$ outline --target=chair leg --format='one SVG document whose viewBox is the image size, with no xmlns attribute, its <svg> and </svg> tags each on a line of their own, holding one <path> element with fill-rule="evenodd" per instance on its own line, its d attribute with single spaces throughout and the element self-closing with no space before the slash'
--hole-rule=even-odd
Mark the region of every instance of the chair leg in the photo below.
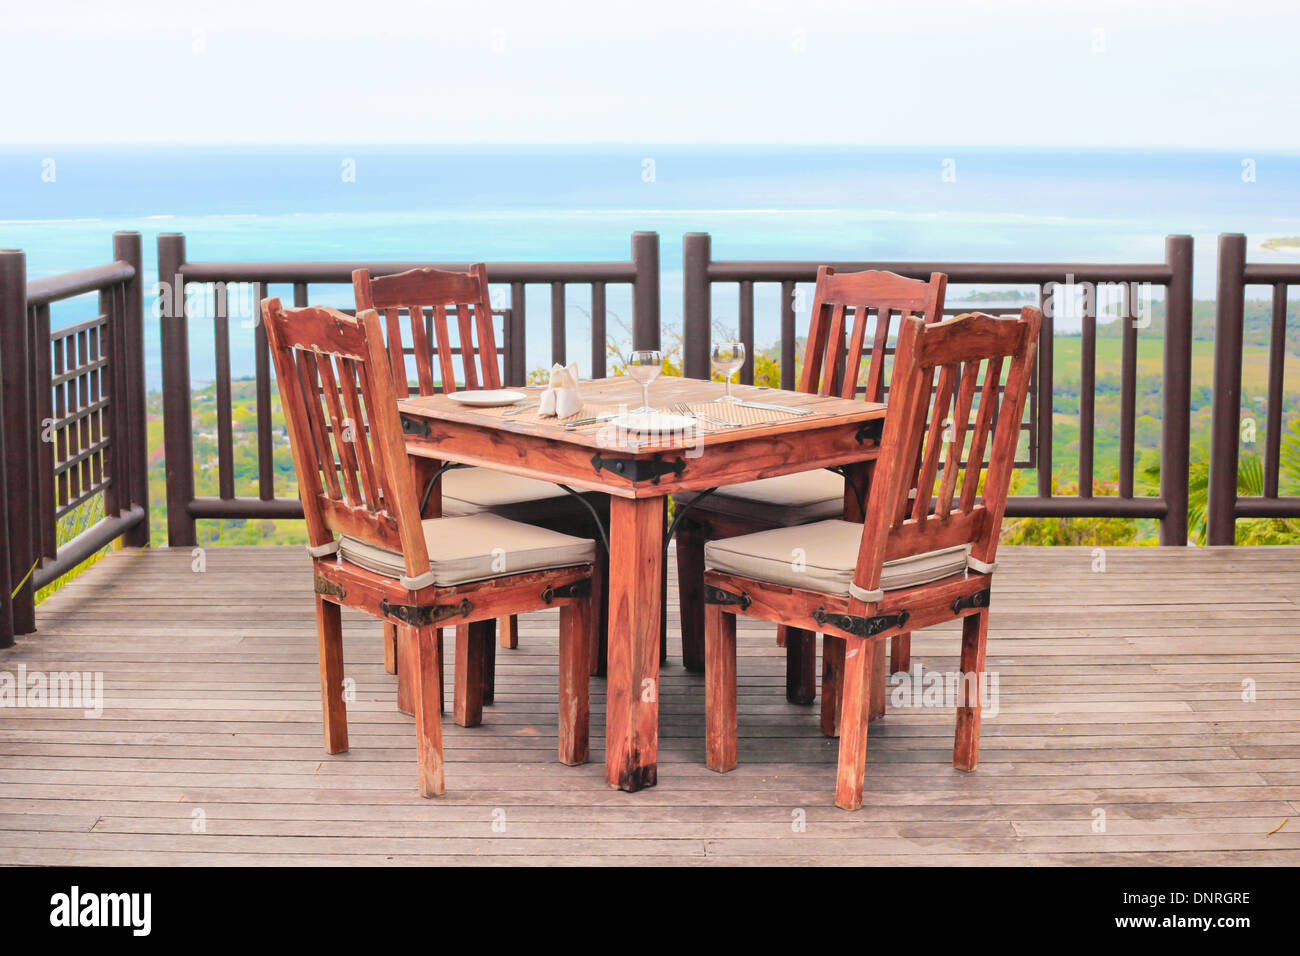
<svg viewBox="0 0 1300 956">
<path fill-rule="evenodd" d="M 871 642 L 870 649 L 872 655 L 870 719 L 875 720 L 885 715 L 887 690 L 886 648 L 883 640 L 876 640 Z"/>
<path fill-rule="evenodd" d="M 495 641 L 490 620 L 456 626 L 456 652 L 454 680 L 455 684 L 453 708 L 453 718 L 456 724 L 465 727 L 477 726 L 481 723 L 485 688 L 485 673 L 484 668 L 487 651 L 484 645 Z"/>
<path fill-rule="evenodd" d="M 591 630 L 590 621 L 593 614 L 593 598 L 587 597 L 560 607 L 559 642 L 559 757 L 561 763 L 572 766 L 586 763 L 589 751 L 589 692 L 590 668 L 588 657 Z"/>
<path fill-rule="evenodd" d="M 398 685 L 397 690 L 397 708 L 399 712 L 409 716 L 415 714 L 415 683 L 416 649 L 413 629 L 404 625 L 394 625 L 395 635 Z"/>
<path fill-rule="evenodd" d="M 862 806 L 871 696 L 873 654 L 869 640 L 858 637 L 845 638 L 845 662 L 842 688 L 841 728 L 835 801 L 838 807 L 848 810 L 857 810 Z"/>
<path fill-rule="evenodd" d="M 827 737 L 837 737 L 840 733 L 840 719 L 845 647 L 844 639 L 831 635 L 824 635 L 822 647 L 823 661 L 823 673 L 821 687 L 821 730 Z"/>
<path fill-rule="evenodd" d="M 786 697 L 789 702 L 804 705 L 811 704 L 816 696 L 816 636 L 815 632 L 789 626 L 786 630 Z"/>
<path fill-rule="evenodd" d="M 419 791 L 423 797 L 441 795 L 445 790 L 442 736 L 441 699 L 441 645 L 440 632 L 437 628 L 427 627 L 413 630 L 416 648 L 415 661 L 417 752 Z"/>
<path fill-rule="evenodd" d="M 689 671 L 700 672 L 704 667 L 704 645 L 705 611 L 703 588 L 705 536 L 702 529 L 685 518 L 677 531 L 676 553 L 679 584 L 679 604 L 681 623 L 683 665 Z"/>
<path fill-rule="evenodd" d="M 789 628 L 785 625 L 777 625 L 776 643 L 778 647 L 787 647 L 787 636 Z"/>
<path fill-rule="evenodd" d="M 982 701 L 980 697 L 985 664 L 988 618 L 988 610 L 984 609 L 963 619 L 963 631 L 960 663 L 961 679 L 959 683 L 959 705 L 957 709 L 953 764 L 958 770 L 971 771 L 977 768 L 980 734 Z"/>
<path fill-rule="evenodd" d="M 483 704 L 492 705 L 495 701 L 495 669 L 497 640 L 496 635 L 497 620 L 485 622 L 487 635 L 483 647 Z"/>
<path fill-rule="evenodd" d="M 660 662 L 661 668 L 667 661 L 667 622 L 668 566 L 665 553 L 660 565 L 659 628 Z M 668 522 L 668 498 L 665 496 L 660 499 L 663 528 L 663 532 L 666 536 Z M 666 547 L 668 540 L 665 536 L 662 543 Z"/>
<path fill-rule="evenodd" d="M 439 627 L 436 631 L 437 660 L 439 699 L 439 714 L 445 713 L 445 670 L 444 629 Z"/>
<path fill-rule="evenodd" d="M 737 765 L 737 675 L 736 616 L 725 613 L 721 605 L 706 605 L 705 627 L 706 709 L 706 765 L 713 770 L 724 773 Z"/>
<path fill-rule="evenodd" d="M 396 624 L 384 621 L 384 662 L 386 673 L 397 675 Z"/>
<path fill-rule="evenodd" d="M 499 618 L 497 624 L 499 635 L 500 646 L 507 649 L 518 649 L 518 619 L 516 614 Z"/>
<path fill-rule="evenodd" d="M 910 633 L 903 633 L 891 639 L 890 648 L 890 674 L 910 672 Z"/>
<path fill-rule="evenodd" d="M 316 605 L 318 632 L 318 651 L 326 753 L 336 754 L 348 750 L 348 741 L 346 707 L 343 695 L 343 654 L 340 607 L 317 594 Z"/>
</svg>

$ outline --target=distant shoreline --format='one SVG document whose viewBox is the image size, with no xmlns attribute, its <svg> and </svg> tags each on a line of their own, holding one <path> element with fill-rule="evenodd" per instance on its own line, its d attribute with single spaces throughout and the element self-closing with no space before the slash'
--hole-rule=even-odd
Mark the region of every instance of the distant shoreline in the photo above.
<svg viewBox="0 0 1300 956">
<path fill-rule="evenodd" d="M 1264 250 L 1275 251 L 1289 251 L 1294 250 L 1300 252 L 1300 237 L 1294 236 L 1289 237 L 1279 237 L 1267 239 L 1260 243 L 1260 248 Z"/>
</svg>

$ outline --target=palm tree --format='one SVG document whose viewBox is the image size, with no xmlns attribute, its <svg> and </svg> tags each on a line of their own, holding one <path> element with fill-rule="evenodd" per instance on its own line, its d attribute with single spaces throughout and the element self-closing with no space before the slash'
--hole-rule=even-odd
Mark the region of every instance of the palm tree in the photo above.
<svg viewBox="0 0 1300 956">
<path fill-rule="evenodd" d="M 1202 444 L 1192 444 L 1189 468 L 1189 533 L 1195 542 L 1202 545 L 1206 542 L 1208 512 L 1209 454 Z M 1264 518 L 1260 519 L 1243 519 L 1237 522 L 1236 540 L 1237 544 L 1300 544 L 1300 520 L 1284 518 Z M 1284 495 L 1300 495 L 1300 418 L 1291 418 L 1282 435 L 1280 450 L 1279 492 Z M 1239 455 L 1237 479 L 1237 494 L 1243 497 L 1258 497 L 1264 494 L 1264 460 L 1258 452 L 1250 451 Z M 1156 462 L 1145 469 L 1147 480 L 1158 486 L 1160 465 Z"/>
</svg>

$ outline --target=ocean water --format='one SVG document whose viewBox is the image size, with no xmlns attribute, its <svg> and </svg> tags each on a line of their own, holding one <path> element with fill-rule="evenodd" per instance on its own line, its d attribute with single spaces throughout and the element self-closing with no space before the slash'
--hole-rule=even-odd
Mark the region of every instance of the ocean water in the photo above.
<svg viewBox="0 0 1300 956">
<path fill-rule="evenodd" d="M 357 149 L 339 148 L 57 148 L 0 151 L 0 248 L 21 248 L 27 253 L 29 276 L 40 277 L 107 261 L 114 230 L 138 230 L 144 235 L 146 283 L 156 283 L 156 235 L 182 231 L 192 260 L 342 260 L 503 261 L 627 260 L 633 230 L 657 231 L 661 237 L 662 317 L 669 332 L 681 322 L 681 235 L 709 231 L 715 258 L 1100 262 L 1159 262 L 1167 233 L 1190 233 L 1196 240 L 1196 296 L 1213 297 L 1216 234 L 1246 232 L 1252 259 L 1296 261 L 1300 251 L 1272 252 L 1258 247 L 1267 238 L 1300 235 L 1300 154 L 1157 151 L 720 147 L 514 147 Z M 528 367 L 550 364 L 549 291 L 539 287 L 529 292 Z M 587 372 L 590 343 L 587 288 L 574 286 L 568 295 L 568 354 Z M 192 377 L 197 384 L 213 378 L 212 324 L 198 315 L 191 322 Z M 778 340 L 776 287 L 758 287 L 755 337 L 761 346 Z M 233 374 L 252 374 L 252 330 L 241 322 L 231 326 Z M 630 294 L 609 288 L 610 331 L 625 341 L 620 322 L 631 322 Z M 735 289 L 715 288 L 714 317 L 720 328 L 735 327 Z M 158 321 L 147 320 L 147 377 L 152 388 L 159 384 Z M 55 308 L 55 326 L 90 315 L 95 305 L 90 297 Z M 351 304 L 349 287 L 313 287 L 313 302 Z"/>
</svg>

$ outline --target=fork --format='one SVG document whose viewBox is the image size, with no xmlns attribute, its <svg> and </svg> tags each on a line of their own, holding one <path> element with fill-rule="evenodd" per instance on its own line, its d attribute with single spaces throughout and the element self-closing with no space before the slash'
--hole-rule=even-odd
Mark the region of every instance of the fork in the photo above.
<svg viewBox="0 0 1300 956">
<path fill-rule="evenodd" d="M 538 401 L 534 401 L 512 407 L 503 412 L 503 417 L 516 415 L 522 412 L 538 406 L 541 403 Z"/>
<path fill-rule="evenodd" d="M 721 427 L 739 427 L 742 423 L 717 418 L 700 412 L 692 411 L 688 403 L 681 402 L 676 404 L 672 407 L 677 413 L 688 417 L 693 417 L 714 425 Z"/>
</svg>

